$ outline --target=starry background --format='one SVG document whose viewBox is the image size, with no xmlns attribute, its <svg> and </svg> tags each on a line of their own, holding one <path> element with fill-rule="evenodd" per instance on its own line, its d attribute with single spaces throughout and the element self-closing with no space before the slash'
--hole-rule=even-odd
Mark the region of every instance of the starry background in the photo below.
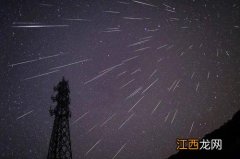
<svg viewBox="0 0 240 159">
<path fill-rule="evenodd" d="M 12 158 L 39 159 L 46 158 L 53 123 L 53 119 L 48 112 L 50 106 L 55 107 L 50 98 L 53 93 L 53 86 L 57 84 L 63 76 L 69 81 L 71 94 L 71 103 L 70 107 L 72 114 L 70 121 L 73 158 L 119 158 L 129 159 L 134 158 L 143 159 L 150 158 L 154 159 L 165 158 L 176 152 L 176 138 L 201 137 L 217 128 L 231 118 L 234 113 L 239 110 L 239 85 L 240 78 L 239 74 L 240 26 L 239 16 L 240 4 L 238 0 L 220 0 L 216 1 L 204 0 L 140 0 L 115 0 L 67 1 L 63 0 L 55 1 L 31 1 L 20 0 L 16 1 L 0 1 L 1 23 L 0 36 L 1 40 L 0 67 L 1 90 L 0 97 L 0 158 Z"/>
</svg>

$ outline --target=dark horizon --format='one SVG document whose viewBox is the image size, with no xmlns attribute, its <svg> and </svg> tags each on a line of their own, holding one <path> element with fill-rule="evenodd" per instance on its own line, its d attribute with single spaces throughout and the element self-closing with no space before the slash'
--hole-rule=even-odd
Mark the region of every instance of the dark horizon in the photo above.
<svg viewBox="0 0 240 159">
<path fill-rule="evenodd" d="M 208 134 L 204 135 L 203 139 L 209 139 L 207 140 L 214 139 L 221 139 L 222 141 L 222 147 L 221 151 L 217 150 L 210 151 L 208 150 L 192 151 L 186 150 L 188 151 L 180 151 L 177 153 L 172 155 L 167 159 L 196 159 L 194 158 L 202 159 L 223 158 L 233 159 L 237 159 L 240 155 L 239 146 L 240 148 L 240 128 L 239 130 L 240 124 L 240 109 L 239 111 L 235 113 L 233 117 L 229 121 L 225 122 L 222 126 Z"/>
</svg>

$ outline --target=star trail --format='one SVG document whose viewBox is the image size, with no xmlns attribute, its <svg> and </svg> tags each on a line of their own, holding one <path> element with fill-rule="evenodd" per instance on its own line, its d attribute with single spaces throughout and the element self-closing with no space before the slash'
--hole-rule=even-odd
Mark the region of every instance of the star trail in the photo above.
<svg viewBox="0 0 240 159">
<path fill-rule="evenodd" d="M 220 0 L 216 1 L 204 0 L 138 0 L 123 0 L 61 1 L 46 1 L 42 0 L 30 1 L 20 0 L 18 1 L 1 2 L 0 9 L 2 17 L 0 66 L 1 92 L 1 113 L 0 158 L 14 158 L 37 159 L 46 158 L 53 122 L 48 112 L 49 108 L 54 106 L 50 98 L 53 93 L 53 88 L 63 76 L 69 81 L 71 102 L 70 107 L 71 113 L 70 124 L 73 158 L 114 159 L 164 159 L 177 152 L 176 147 L 176 138 L 185 137 L 199 138 L 212 131 L 230 119 L 235 112 L 239 110 L 240 96 L 240 57 L 239 53 L 240 29 L 240 4 L 238 0 Z"/>
</svg>

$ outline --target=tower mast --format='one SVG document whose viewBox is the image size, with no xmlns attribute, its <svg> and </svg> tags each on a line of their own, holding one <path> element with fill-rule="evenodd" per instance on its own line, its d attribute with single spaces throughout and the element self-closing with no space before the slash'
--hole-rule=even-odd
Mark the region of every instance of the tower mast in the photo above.
<svg viewBox="0 0 240 159">
<path fill-rule="evenodd" d="M 55 116 L 53 128 L 52 132 L 49 146 L 47 159 L 72 159 L 71 145 L 70 134 L 69 123 L 69 119 L 71 115 L 69 108 L 70 100 L 69 94 L 70 92 L 68 82 L 63 77 L 62 81 L 59 82 L 57 86 L 54 87 L 54 92 L 56 92 L 56 95 L 51 97 L 52 101 L 57 103 L 54 109 L 50 108 L 49 112 L 51 116 Z"/>
</svg>

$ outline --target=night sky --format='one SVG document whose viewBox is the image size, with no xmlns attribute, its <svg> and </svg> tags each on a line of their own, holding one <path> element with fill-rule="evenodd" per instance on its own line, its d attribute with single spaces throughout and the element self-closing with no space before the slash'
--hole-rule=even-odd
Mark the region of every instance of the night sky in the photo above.
<svg viewBox="0 0 240 159">
<path fill-rule="evenodd" d="M 239 110 L 240 98 L 240 4 L 239 0 L 143 0 L 85 0 L 32 1 L 16 0 L 14 1 L 0 1 L 0 15 L 1 19 L 0 34 L 1 47 L 0 58 L 0 158 L 7 159 L 13 158 L 36 159 L 46 159 L 54 117 L 49 117 L 49 108 L 54 106 L 50 98 L 53 93 L 53 87 L 64 77 L 69 81 L 71 102 L 70 107 L 72 115 L 70 122 L 73 158 L 100 159 L 162 159 L 176 153 L 176 138 L 201 137 L 217 128 L 230 119 L 235 112 Z"/>
</svg>

